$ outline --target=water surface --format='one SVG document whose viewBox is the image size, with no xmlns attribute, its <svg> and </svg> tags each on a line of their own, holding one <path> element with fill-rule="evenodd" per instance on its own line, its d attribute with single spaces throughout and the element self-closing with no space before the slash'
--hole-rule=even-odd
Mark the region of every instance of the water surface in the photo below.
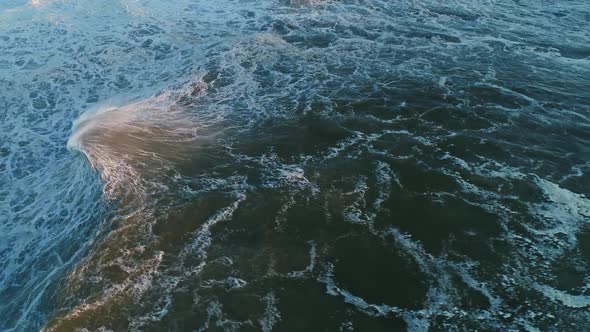
<svg viewBox="0 0 590 332">
<path fill-rule="evenodd" d="M 590 7 L 585 1 L 405 1 L 349 0 L 338 1 L 134 0 L 25 0 L 0 3 L 0 331 L 394 331 L 503 330 L 583 331 L 590 319 L 590 92 Z"/>
</svg>

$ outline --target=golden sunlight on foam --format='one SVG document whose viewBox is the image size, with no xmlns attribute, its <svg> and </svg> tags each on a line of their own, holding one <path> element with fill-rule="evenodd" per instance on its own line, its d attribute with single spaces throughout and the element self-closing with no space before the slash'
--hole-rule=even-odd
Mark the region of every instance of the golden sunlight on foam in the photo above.
<svg viewBox="0 0 590 332">
<path fill-rule="evenodd" d="M 146 184 L 157 185 L 164 182 L 165 177 L 173 176 L 177 166 L 187 161 L 198 152 L 199 146 L 207 137 L 203 126 L 186 110 L 175 105 L 175 97 L 165 93 L 160 95 L 124 105 L 103 107 L 86 113 L 74 122 L 71 135 L 67 144 L 69 149 L 80 151 L 87 157 L 93 168 L 99 171 L 105 183 L 105 195 L 113 197 L 122 193 L 139 197 L 146 191 Z M 201 85 L 191 85 L 192 91 L 205 91 Z"/>
<path fill-rule="evenodd" d="M 208 129 L 207 121 L 197 117 L 186 107 L 178 106 L 178 100 L 187 96 L 198 97 L 206 92 L 206 85 L 199 80 L 173 92 L 168 91 L 146 99 L 117 106 L 105 106 L 86 112 L 74 122 L 68 145 L 69 149 L 82 152 L 105 181 L 105 195 L 118 201 L 120 218 L 115 222 L 117 226 L 102 243 L 69 274 L 65 292 L 60 300 L 66 302 L 71 294 L 89 294 L 84 301 L 75 305 L 69 310 L 54 317 L 42 331 L 46 332 L 69 330 L 70 326 L 86 324 L 93 319 L 102 315 L 116 315 L 112 309 L 138 302 L 153 286 L 154 279 L 159 277 L 164 251 L 151 252 L 145 249 L 154 243 L 151 228 L 157 217 L 151 209 L 153 201 L 150 195 L 152 189 L 163 190 L 175 176 L 176 168 L 199 152 L 200 147 L 217 131 Z M 109 269 L 112 273 L 105 277 L 103 271 Z M 190 107 L 199 107 L 192 103 Z M 154 195 L 160 198 L 166 195 Z"/>
</svg>

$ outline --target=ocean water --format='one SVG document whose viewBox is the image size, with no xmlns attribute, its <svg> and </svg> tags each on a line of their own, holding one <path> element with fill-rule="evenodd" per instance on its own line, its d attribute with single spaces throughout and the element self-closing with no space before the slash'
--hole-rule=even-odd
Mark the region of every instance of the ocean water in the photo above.
<svg viewBox="0 0 590 332">
<path fill-rule="evenodd" d="M 478 0 L 422 1 L 342 0 L 175 0 L 6 0 L 0 2 L 0 331 L 590 331 L 590 4 L 586 1 Z"/>
</svg>

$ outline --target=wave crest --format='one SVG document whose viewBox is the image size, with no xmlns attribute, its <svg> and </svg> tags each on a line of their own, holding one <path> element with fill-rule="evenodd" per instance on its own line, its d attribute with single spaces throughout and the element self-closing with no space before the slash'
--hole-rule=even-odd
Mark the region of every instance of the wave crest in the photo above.
<svg viewBox="0 0 590 332">
<path fill-rule="evenodd" d="M 104 105 L 83 114 L 73 122 L 72 133 L 67 142 L 68 149 L 81 152 L 85 155 L 94 169 L 100 172 L 102 178 L 105 182 L 105 194 L 112 198 L 124 193 L 145 194 L 148 185 L 159 188 L 165 187 L 164 178 L 174 174 L 176 165 L 189 159 L 198 150 L 197 138 L 206 138 L 206 134 L 200 135 L 204 129 L 190 112 L 177 105 L 178 98 L 186 93 L 186 89 L 180 89 L 180 92 L 172 93 L 167 91 L 151 97 L 121 105 Z M 206 86 L 202 81 L 188 85 L 192 92 L 204 93 Z"/>
</svg>

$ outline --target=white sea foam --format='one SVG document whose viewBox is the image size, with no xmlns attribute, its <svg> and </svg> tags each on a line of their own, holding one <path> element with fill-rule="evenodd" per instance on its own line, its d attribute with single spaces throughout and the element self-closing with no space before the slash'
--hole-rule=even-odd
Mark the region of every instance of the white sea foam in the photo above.
<svg viewBox="0 0 590 332">
<path fill-rule="evenodd" d="M 535 228 L 529 227 L 535 234 L 551 239 L 560 234 L 565 236 L 566 241 L 557 241 L 552 252 L 558 255 L 562 253 L 565 248 L 571 248 L 576 245 L 577 241 L 576 235 L 582 227 L 590 222 L 590 200 L 583 195 L 574 193 L 551 182 L 537 178 L 536 183 L 543 191 L 546 198 L 546 202 L 533 205 L 531 212 L 538 215 L 544 222 L 544 226 Z"/>
<path fill-rule="evenodd" d="M 418 78 L 443 91 L 444 97 L 462 99 L 463 80 L 481 79 L 479 86 L 526 105 L 540 105 L 534 96 L 501 82 L 507 74 L 492 63 L 476 67 L 468 60 L 497 52 L 531 64 L 534 74 L 544 72 L 553 77 L 580 77 L 587 73 L 587 59 L 573 59 L 551 45 L 526 45 L 530 40 L 544 44 L 567 34 L 570 45 L 585 45 L 586 31 L 576 23 L 587 14 L 586 5 L 578 1 L 551 9 L 527 0 L 523 6 L 504 3 L 455 0 L 442 4 L 432 1 L 390 3 L 386 1 L 289 1 L 264 5 L 251 3 L 246 10 L 229 1 L 212 2 L 176 1 L 174 7 L 163 1 L 71 1 L 29 0 L 0 5 L 0 58 L 0 102 L 7 112 L 0 125 L 0 148 L 8 148 L 0 189 L 0 234 L 0 290 L 16 285 L 23 291 L 0 305 L 0 313 L 13 304 L 24 310 L 14 330 L 25 329 L 43 294 L 55 278 L 86 254 L 82 249 L 70 254 L 57 243 L 82 243 L 90 249 L 102 223 L 104 204 L 99 198 L 100 185 L 81 158 L 63 151 L 71 119 L 78 117 L 67 144 L 70 149 L 82 152 L 102 177 L 107 198 L 128 195 L 136 200 L 156 193 L 169 193 L 175 181 L 182 182 L 183 194 L 190 196 L 218 189 L 234 193 L 234 200 L 211 216 L 193 234 L 182 257 L 199 256 L 203 260 L 184 271 L 194 275 L 204 267 L 214 236 L 212 229 L 233 217 L 249 189 L 247 175 L 239 174 L 183 179 L 176 167 L 198 152 L 199 140 L 209 135 L 206 116 L 220 120 L 228 113 L 245 120 L 230 130 L 244 131 L 270 117 L 289 118 L 294 112 L 339 116 L 331 97 L 346 94 L 342 81 L 355 83 L 349 87 L 354 96 L 364 80 L 393 90 L 407 78 Z M 525 272 L 540 262 L 521 248 L 528 248 L 542 255 L 555 245 L 554 258 L 575 246 L 580 226 L 588 223 L 588 199 L 545 180 L 533 181 L 545 196 L 543 202 L 522 202 L 536 222 L 521 233 L 516 232 L 520 210 L 504 202 L 518 200 L 517 196 L 483 189 L 463 174 L 472 172 L 487 179 L 529 180 L 535 176 L 511 173 L 503 163 L 481 167 L 449 153 L 440 160 L 454 164 L 441 172 L 457 181 L 464 195 L 476 205 L 501 216 L 502 239 L 514 246 L 515 261 L 506 258 L 508 267 L 521 269 L 523 284 L 535 278 Z M 402 117 L 382 119 L 372 114 L 365 117 L 374 124 L 399 128 L 369 133 L 350 128 L 351 135 L 323 151 L 285 161 L 273 155 L 247 157 L 261 175 L 263 188 L 284 193 L 276 222 L 284 227 L 289 212 L 305 202 L 324 199 L 317 166 L 348 158 L 365 158 L 364 149 L 384 160 L 414 159 L 422 144 L 436 150 L 438 137 L 429 133 L 399 129 Z M 410 257 L 425 275 L 439 277 L 431 285 L 424 310 L 399 312 L 412 329 L 427 328 L 429 317 L 463 317 L 470 315 L 494 322 L 494 310 L 502 306 L 495 274 L 477 274 L 477 266 L 454 251 L 452 259 L 463 262 L 455 264 L 427 253 L 418 241 L 403 232 L 377 233 L 371 234 L 394 239 L 392 246 Z M 149 203 L 116 219 L 117 229 L 108 234 L 118 241 L 137 236 L 146 242 L 121 245 L 125 248 L 114 260 L 95 252 L 77 268 L 80 280 L 100 283 L 107 278 L 99 270 L 111 263 L 132 275 L 154 261 L 140 255 L 153 249 L 150 228 L 156 219 Z M 391 163 L 380 161 L 369 173 L 352 175 L 353 190 L 343 195 L 352 202 L 345 212 L 346 219 L 368 226 L 381 213 L 401 184 Z M 166 316 L 176 282 L 170 275 L 180 271 L 163 271 L 157 263 L 145 276 L 104 289 L 140 297 L 154 287 L 163 295 L 133 328 L 139 329 Z M 191 116 L 176 105 L 173 90 L 185 95 L 189 89 L 175 86 L 195 69 L 212 68 L 229 87 L 219 88 L 206 106 L 205 117 Z M 492 309 L 464 313 L 444 306 L 454 300 L 452 273 L 489 300 Z M 345 290 L 329 286 L 329 278 L 324 280 L 329 291 L 367 314 L 398 311 L 370 303 Z M 319 47 L 308 47 L 292 38 L 305 31 L 348 33 Z M 280 320 L 278 292 L 267 294 L 265 316 L 259 323 L 269 330 Z M 394 155 L 376 143 L 398 137 L 411 138 L 417 145 L 404 155 Z M 587 300 L 553 289 L 545 290 L 553 302 L 577 309 Z M 229 329 L 241 325 L 225 318 L 221 302 L 209 301 L 209 320 Z M 311 241 L 310 263 L 304 270 L 291 272 L 294 278 L 312 278 L 323 257 Z M 489 105 L 492 109 L 519 117 L 532 110 Z M 94 107 L 90 105 L 117 95 L 144 96 Z M 438 32 L 429 36 L 405 36 L 415 25 Z M 272 71 L 270 82 L 256 79 L 255 72 Z M 282 24 L 284 32 L 263 32 L 247 38 L 253 31 L 274 30 L 274 24 Z M 354 63 L 354 73 L 339 77 L 338 71 Z M 558 19 L 549 19 L 564 8 L 577 9 Z M 479 33 L 496 28 L 505 31 L 500 37 Z M 529 33 L 530 27 L 543 28 L 549 37 Z M 519 327 L 534 329 L 530 323 L 519 317 Z M 295 9 L 288 4 L 312 5 L 313 9 Z M 491 134 L 505 124 L 496 124 L 485 132 Z M 239 280 L 220 279 L 232 285 L 243 285 Z M 400 103 L 404 108 L 414 103 L 410 98 Z M 93 303 L 103 307 L 111 298 Z M 95 309 L 81 305 L 72 311 Z M 378 82 L 385 72 L 389 83 Z M 327 109 L 317 110 L 316 101 Z M 449 72 L 440 72 L 441 62 Z M 276 106 L 288 98 L 287 106 Z"/>
<path fill-rule="evenodd" d="M 261 328 L 263 332 L 268 332 L 272 331 L 274 326 L 279 322 L 280 322 L 281 318 L 280 312 L 277 306 L 278 302 L 274 293 L 270 292 L 265 296 L 264 300 L 266 305 L 263 317 L 259 321 Z"/>
<path fill-rule="evenodd" d="M 573 308 L 585 308 L 590 307 L 590 296 L 580 295 L 572 295 L 567 293 L 545 285 L 537 284 L 536 287 L 543 295 L 550 299 L 554 301 L 559 302 L 568 307 Z"/>
</svg>

